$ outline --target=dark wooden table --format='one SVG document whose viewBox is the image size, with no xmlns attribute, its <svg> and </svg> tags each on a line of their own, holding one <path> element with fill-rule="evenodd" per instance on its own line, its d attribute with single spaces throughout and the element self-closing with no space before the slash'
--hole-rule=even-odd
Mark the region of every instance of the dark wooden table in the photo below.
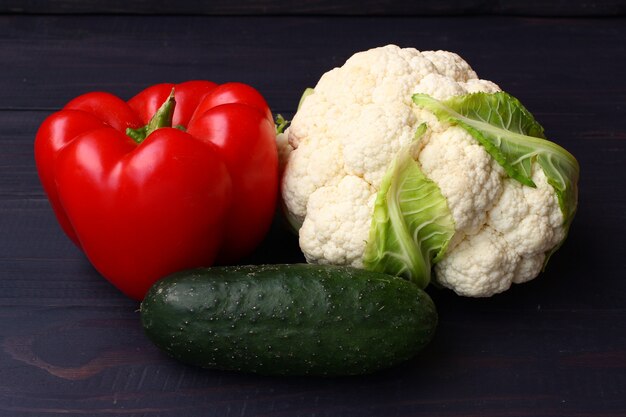
<svg viewBox="0 0 626 417">
<path fill-rule="evenodd" d="M 582 8 L 576 17 L 546 17 L 478 15 L 463 17 L 308 16 L 72 15 L 0 14 L 0 316 L 0 417 L 52 416 L 327 416 L 626 416 L 626 17 L 584 17 Z M 179 364 L 163 355 L 143 336 L 137 306 L 102 279 L 59 229 L 39 182 L 33 160 L 33 138 L 40 122 L 74 96 L 93 90 L 106 90 L 126 99 L 150 84 L 198 79 L 247 82 L 263 92 L 274 111 L 292 116 L 303 88 L 313 85 L 322 73 L 344 62 L 353 52 L 390 43 L 421 49 L 451 49 L 466 58 L 482 78 L 493 80 L 528 106 L 552 137 L 578 157 L 581 169 L 579 210 L 567 241 L 538 279 L 490 299 L 462 299 L 445 290 L 429 289 L 440 311 L 440 325 L 435 339 L 421 355 L 398 368 L 370 376 L 338 379 L 274 378 L 203 370 Z M 266 241 L 247 262 L 302 262 L 295 238 L 277 221 Z"/>
</svg>

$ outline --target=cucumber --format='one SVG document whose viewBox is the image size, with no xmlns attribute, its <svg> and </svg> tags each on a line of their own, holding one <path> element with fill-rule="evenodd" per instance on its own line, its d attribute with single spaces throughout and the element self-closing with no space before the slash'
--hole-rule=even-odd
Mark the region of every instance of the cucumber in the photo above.
<svg viewBox="0 0 626 417">
<path fill-rule="evenodd" d="M 321 265 L 295 264 L 204 268 L 179 272 L 159 281 L 150 289 L 140 307 L 142 323 L 149 338 L 160 348 L 178 360 L 201 367 L 273 375 L 320 375 L 331 376 L 365 374 L 393 366 L 412 357 L 432 339 L 437 323 L 437 313 L 431 298 L 414 284 L 398 277 L 348 267 Z"/>
</svg>

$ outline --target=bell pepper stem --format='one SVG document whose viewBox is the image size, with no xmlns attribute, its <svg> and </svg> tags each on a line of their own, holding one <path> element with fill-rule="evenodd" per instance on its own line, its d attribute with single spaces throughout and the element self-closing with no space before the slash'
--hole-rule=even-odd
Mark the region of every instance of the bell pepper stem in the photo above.
<svg viewBox="0 0 626 417">
<path fill-rule="evenodd" d="M 153 132 L 158 129 L 166 127 L 172 127 L 172 121 L 176 103 L 174 95 L 175 91 L 172 89 L 171 93 L 163 104 L 159 108 L 150 120 L 147 125 L 135 129 L 127 127 L 126 134 L 138 144 L 142 142 Z M 184 127 L 180 126 L 176 126 L 176 128 L 184 130 Z"/>
</svg>

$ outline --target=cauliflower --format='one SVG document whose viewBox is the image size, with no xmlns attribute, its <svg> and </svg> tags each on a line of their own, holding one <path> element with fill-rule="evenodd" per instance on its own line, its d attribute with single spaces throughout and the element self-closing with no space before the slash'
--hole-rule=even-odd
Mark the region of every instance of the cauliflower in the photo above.
<svg viewBox="0 0 626 417">
<path fill-rule="evenodd" d="M 514 283 L 526 282 L 537 276 L 551 253 L 564 239 L 576 206 L 577 161 L 563 149 L 543 138 L 543 129 L 520 103 L 489 81 L 481 79 L 459 55 L 444 51 L 422 51 L 390 45 L 354 54 L 343 66 L 327 72 L 302 102 L 288 129 L 279 138 L 284 165 L 282 192 L 286 214 L 299 230 L 299 244 L 308 262 L 348 265 L 405 276 L 427 286 L 432 264 L 438 282 L 463 296 L 486 297 L 506 290 Z"/>
</svg>

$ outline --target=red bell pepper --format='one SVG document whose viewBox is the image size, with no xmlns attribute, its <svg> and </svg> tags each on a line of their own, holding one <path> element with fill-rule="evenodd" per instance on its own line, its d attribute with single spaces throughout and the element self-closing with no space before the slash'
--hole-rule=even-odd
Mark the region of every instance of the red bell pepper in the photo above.
<svg viewBox="0 0 626 417">
<path fill-rule="evenodd" d="M 40 179 L 61 227 L 101 274 L 128 296 L 141 300 L 150 286 L 158 279 L 177 270 L 220 263 L 232 263 L 251 253 L 266 235 L 273 217 L 278 185 L 278 166 L 274 124 L 270 110 L 262 96 L 252 87 L 239 83 L 216 84 L 208 81 L 191 81 L 179 84 L 159 84 L 148 88 L 126 102 L 111 94 L 100 92 L 87 93 L 72 100 L 61 110 L 48 117 L 38 131 L 35 141 L 35 158 Z"/>
</svg>

